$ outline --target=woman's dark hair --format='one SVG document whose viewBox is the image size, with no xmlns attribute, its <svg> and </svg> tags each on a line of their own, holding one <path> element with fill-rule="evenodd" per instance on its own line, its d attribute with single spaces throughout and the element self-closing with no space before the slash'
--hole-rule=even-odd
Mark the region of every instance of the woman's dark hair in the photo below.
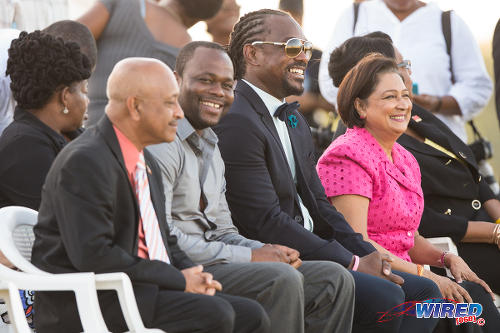
<svg viewBox="0 0 500 333">
<path fill-rule="evenodd" d="M 230 36 L 230 40 L 228 48 L 228 53 L 234 65 L 235 79 L 241 79 L 245 73 L 246 65 L 243 53 L 243 49 L 244 45 L 249 44 L 255 41 L 259 40 L 261 34 L 267 30 L 265 26 L 265 17 L 272 15 L 290 16 L 286 13 L 278 10 L 266 9 L 262 9 L 257 11 L 251 12 L 241 17 L 239 21 L 236 23 Z"/>
<path fill-rule="evenodd" d="M 368 54 L 373 53 L 379 53 L 389 58 L 395 58 L 395 53 L 393 44 L 389 36 L 379 32 L 375 32 L 365 36 L 353 37 L 347 40 L 338 47 L 331 53 L 328 65 L 329 74 L 332 79 L 335 86 L 339 87 L 347 72 L 351 69 L 363 58 Z M 387 36 L 389 38 L 385 38 L 383 35 Z"/>
<path fill-rule="evenodd" d="M 378 53 L 374 53 L 368 55 L 359 61 L 356 66 L 349 71 L 340 85 L 337 98 L 338 109 L 342 120 L 348 128 L 357 127 L 364 127 L 364 120 L 360 118 L 359 114 L 355 107 L 355 102 L 357 98 L 364 100 L 369 97 L 376 87 L 379 81 L 380 74 L 393 72 L 399 75 L 398 67 L 394 59 L 389 58 Z"/>
<path fill-rule="evenodd" d="M 31 33 L 21 32 L 18 38 L 13 40 L 9 49 L 6 74 L 10 76 L 11 81 L 10 88 L 19 107 L 26 109 L 38 109 L 46 105 L 53 94 L 62 87 L 70 87 L 73 83 L 88 79 L 91 74 L 91 65 L 89 59 L 80 52 L 80 47 L 75 42 L 64 42 L 61 38 L 57 38 L 37 30 Z"/>
</svg>

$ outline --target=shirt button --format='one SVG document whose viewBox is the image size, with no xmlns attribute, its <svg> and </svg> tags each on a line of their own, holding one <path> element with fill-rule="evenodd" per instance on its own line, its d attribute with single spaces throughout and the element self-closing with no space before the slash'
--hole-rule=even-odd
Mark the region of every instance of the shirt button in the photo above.
<svg viewBox="0 0 500 333">
<path fill-rule="evenodd" d="M 412 232 L 410 231 L 408 231 L 407 234 L 410 238 L 412 236 Z"/>
</svg>

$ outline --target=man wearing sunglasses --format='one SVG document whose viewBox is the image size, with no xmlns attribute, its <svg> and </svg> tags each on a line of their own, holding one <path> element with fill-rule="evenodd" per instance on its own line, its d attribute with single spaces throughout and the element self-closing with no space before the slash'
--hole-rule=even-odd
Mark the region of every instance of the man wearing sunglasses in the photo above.
<svg viewBox="0 0 500 333">
<path fill-rule="evenodd" d="M 227 115 L 222 118 L 215 130 L 219 139 L 219 147 L 226 166 L 227 198 L 234 222 L 242 234 L 265 243 L 278 243 L 297 249 L 303 260 L 326 260 L 336 262 L 350 270 L 355 280 L 355 305 L 353 327 L 353 332 L 398 332 L 404 317 L 399 315 L 389 322 L 378 322 L 382 314 L 405 301 L 405 294 L 397 284 L 402 284 L 404 279 L 391 273 L 389 257 L 380 255 L 372 245 L 362 240 L 362 236 L 354 232 L 339 212 L 328 202 L 315 169 L 313 144 L 308 124 L 297 110 L 298 105 L 284 103 L 285 96 L 300 95 L 303 91 L 304 73 L 311 54 L 311 43 L 307 41 L 299 25 L 286 12 L 264 9 L 244 15 L 234 27 L 229 44 L 229 54 L 234 63 L 237 82 L 234 101 Z"/>
</svg>

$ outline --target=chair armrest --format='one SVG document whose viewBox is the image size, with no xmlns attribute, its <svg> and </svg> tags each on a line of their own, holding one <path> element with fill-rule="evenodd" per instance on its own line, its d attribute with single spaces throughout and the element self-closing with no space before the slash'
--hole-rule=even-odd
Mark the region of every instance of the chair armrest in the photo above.
<svg viewBox="0 0 500 333">
<path fill-rule="evenodd" d="M 95 278 L 93 273 L 47 274 L 41 275 L 15 271 L 0 264 L 0 280 L 11 282 L 19 289 L 23 289 L 39 291 L 73 291 L 75 294 L 77 305 L 81 320 L 84 332 L 109 333 L 101 313 L 95 287 Z"/>
<path fill-rule="evenodd" d="M 10 321 L 13 327 L 15 332 L 22 333 L 32 333 L 32 331 L 29 327 L 27 323 L 23 306 L 20 300 L 19 291 L 13 283 L 5 281 L 0 281 L 0 298 L 4 300 L 7 307 L 8 312 Z"/>
<path fill-rule="evenodd" d="M 122 312 L 130 332 L 155 332 L 160 333 L 164 331 L 157 329 L 149 329 L 145 328 L 136 303 L 135 297 L 130 279 L 125 273 L 121 272 L 117 273 L 96 274 L 95 277 L 96 290 L 116 290 L 122 311 Z"/>
</svg>

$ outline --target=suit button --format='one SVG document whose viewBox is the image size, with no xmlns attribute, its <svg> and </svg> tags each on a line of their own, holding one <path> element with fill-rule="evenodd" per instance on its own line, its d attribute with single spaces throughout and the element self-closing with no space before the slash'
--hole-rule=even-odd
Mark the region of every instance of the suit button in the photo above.
<svg viewBox="0 0 500 333">
<path fill-rule="evenodd" d="M 460 151 L 459 154 L 463 159 L 466 159 L 467 157 L 464 153 Z"/>
<path fill-rule="evenodd" d="M 472 208 L 476 210 L 479 210 L 481 207 L 481 202 L 479 200 L 475 199 L 476 200 L 473 200 L 471 204 L 472 204 Z"/>
<path fill-rule="evenodd" d="M 299 223 L 302 223 L 303 221 L 303 220 L 302 216 L 298 215 L 297 214 L 294 218 L 295 221 Z"/>
</svg>

